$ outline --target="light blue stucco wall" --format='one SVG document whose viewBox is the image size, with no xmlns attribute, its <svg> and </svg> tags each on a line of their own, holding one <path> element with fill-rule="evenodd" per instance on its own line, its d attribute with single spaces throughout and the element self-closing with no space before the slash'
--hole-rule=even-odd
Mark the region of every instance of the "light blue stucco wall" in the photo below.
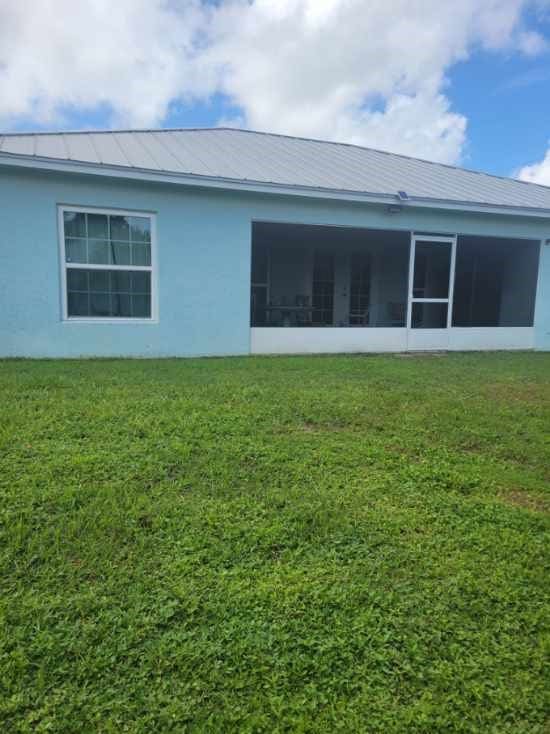
<svg viewBox="0 0 550 734">
<path fill-rule="evenodd" d="M 545 239 L 550 237 L 550 221 L 425 210 L 408 208 L 398 215 L 389 215 L 382 206 L 195 189 L 172 185 L 148 184 L 84 176 L 0 169 L 0 355 L 42 357 L 113 356 L 172 356 L 248 354 L 250 341 L 249 312 L 251 220 L 264 220 L 487 235 Z M 159 308 L 159 323 L 75 323 L 61 321 L 60 272 L 57 221 L 57 204 L 151 211 L 157 213 Z M 543 248 L 536 309 L 537 348 L 550 349 L 550 245 Z"/>
</svg>

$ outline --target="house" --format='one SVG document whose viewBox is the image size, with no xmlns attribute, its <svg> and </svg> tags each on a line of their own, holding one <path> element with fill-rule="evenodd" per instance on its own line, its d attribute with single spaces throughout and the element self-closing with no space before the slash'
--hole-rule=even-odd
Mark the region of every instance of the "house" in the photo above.
<svg viewBox="0 0 550 734">
<path fill-rule="evenodd" d="M 0 355 L 35 357 L 236 355 L 254 353 L 354 352 L 425 350 L 550 349 L 550 188 L 351 145 L 231 129 L 203 129 L 14 134 L 0 135 Z"/>
</svg>

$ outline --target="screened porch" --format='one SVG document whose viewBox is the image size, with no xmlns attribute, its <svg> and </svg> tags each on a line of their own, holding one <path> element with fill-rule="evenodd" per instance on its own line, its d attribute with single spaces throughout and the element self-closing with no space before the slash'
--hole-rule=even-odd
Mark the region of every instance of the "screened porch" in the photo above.
<svg viewBox="0 0 550 734">
<path fill-rule="evenodd" d="M 539 241 L 515 239 L 343 227 L 259 222 L 253 224 L 251 276 L 251 327 L 258 332 L 273 329 L 335 329 L 380 331 L 377 337 L 352 337 L 347 342 L 336 336 L 334 344 L 383 347 L 382 329 L 395 349 L 419 348 L 453 348 L 453 331 L 467 329 L 531 329 L 533 325 L 540 245 Z M 529 334 L 509 331 L 508 335 L 500 331 L 496 344 L 519 334 L 518 348 L 528 344 Z M 471 348 L 484 348 L 477 333 Z M 460 337 L 468 349 L 468 335 L 463 332 Z"/>
</svg>

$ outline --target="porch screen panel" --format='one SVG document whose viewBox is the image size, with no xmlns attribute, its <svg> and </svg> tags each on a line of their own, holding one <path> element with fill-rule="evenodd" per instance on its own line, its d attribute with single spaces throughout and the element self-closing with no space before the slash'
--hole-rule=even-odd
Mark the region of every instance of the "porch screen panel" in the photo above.
<svg viewBox="0 0 550 734">
<path fill-rule="evenodd" d="M 251 325 L 259 327 L 305 327 L 404 328 L 406 324 L 410 233 L 349 227 L 256 222 L 252 228 L 251 299 Z"/>
<path fill-rule="evenodd" d="M 262 326 L 266 324 L 267 316 L 266 309 L 268 302 L 269 274 L 269 249 L 266 244 L 258 243 L 253 243 L 252 248 L 251 281 L 251 326 Z"/>
<path fill-rule="evenodd" d="M 536 288 L 540 245 L 538 241 L 506 239 L 502 238 L 458 236 L 452 325 L 456 327 L 533 327 Z"/>
<path fill-rule="evenodd" d="M 370 304 L 371 278 L 371 257 L 370 253 L 366 253 L 354 252 L 351 257 L 350 292 L 349 322 L 351 326 L 365 326 L 369 324 L 370 318 L 369 308 Z"/>
<path fill-rule="evenodd" d="M 312 290 L 312 303 L 313 309 L 312 320 L 314 325 L 329 326 L 333 325 L 334 293 L 334 253 L 316 251 L 314 257 L 313 279 Z"/>
</svg>

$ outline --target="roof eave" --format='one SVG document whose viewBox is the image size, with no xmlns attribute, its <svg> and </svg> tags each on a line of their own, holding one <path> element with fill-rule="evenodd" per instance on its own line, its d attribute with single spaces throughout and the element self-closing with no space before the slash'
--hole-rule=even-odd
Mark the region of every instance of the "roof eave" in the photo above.
<svg viewBox="0 0 550 734">
<path fill-rule="evenodd" d="M 183 173 L 156 171 L 132 167 L 101 164 L 7 153 L 0 153 L 0 165 L 58 172 L 92 175 L 141 181 L 176 184 L 204 188 L 274 194 L 377 204 L 398 204 L 404 207 L 416 207 L 434 209 L 541 218 L 550 218 L 550 209 L 488 204 L 481 202 L 458 201 L 411 196 L 406 204 L 397 200 L 395 194 L 377 193 L 320 188 L 300 185 L 265 182 Z"/>
</svg>

